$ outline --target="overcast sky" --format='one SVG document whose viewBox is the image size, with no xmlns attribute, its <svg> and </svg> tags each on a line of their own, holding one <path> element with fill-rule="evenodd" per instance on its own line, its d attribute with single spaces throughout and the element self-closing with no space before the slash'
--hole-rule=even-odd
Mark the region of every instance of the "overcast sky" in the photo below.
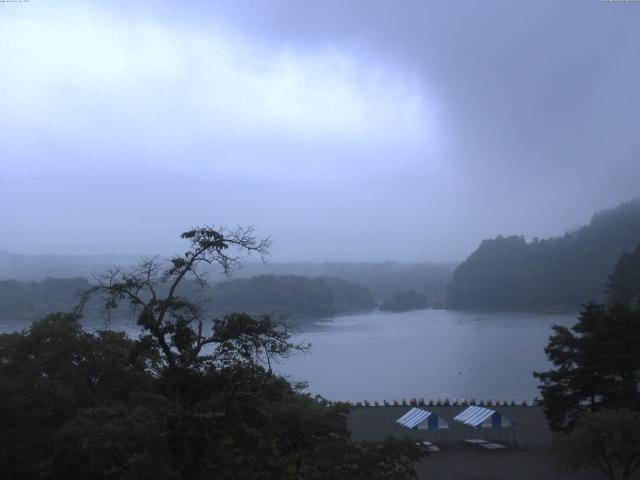
<svg viewBox="0 0 640 480">
<path fill-rule="evenodd" d="M 268 0 L 219 2 L 59 1 L 32 0 L 27 3 L 0 3 L 0 249 L 24 253 L 172 253 L 181 249 L 178 233 L 196 224 L 251 225 L 274 240 L 272 260 L 457 260 L 465 258 L 483 238 L 504 234 L 547 237 L 588 222 L 593 212 L 640 195 L 640 2 L 564 1 L 476 1 Z"/>
</svg>

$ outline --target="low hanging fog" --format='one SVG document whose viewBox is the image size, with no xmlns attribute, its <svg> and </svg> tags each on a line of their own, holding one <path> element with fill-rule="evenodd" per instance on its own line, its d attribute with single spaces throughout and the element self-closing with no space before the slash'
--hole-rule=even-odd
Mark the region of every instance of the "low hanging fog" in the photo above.
<svg viewBox="0 0 640 480">
<path fill-rule="evenodd" d="M 640 455 L 640 0 L 91 0 L 0 0 L 0 478 L 16 479 L 361 479 L 552 479 L 639 478 Z"/>
<path fill-rule="evenodd" d="M 254 225 L 260 234 L 273 236 L 273 261 L 463 260 L 481 240 L 502 233 L 547 237 L 587 223 L 594 212 L 639 195 L 640 8 L 628 2 L 543 1 L 523 2 L 325 1 L 262 0 L 210 4 L 206 2 L 33 2 L 0 4 L 0 250 L 32 254 L 168 254 L 182 249 L 178 233 L 195 224 Z"/>
</svg>

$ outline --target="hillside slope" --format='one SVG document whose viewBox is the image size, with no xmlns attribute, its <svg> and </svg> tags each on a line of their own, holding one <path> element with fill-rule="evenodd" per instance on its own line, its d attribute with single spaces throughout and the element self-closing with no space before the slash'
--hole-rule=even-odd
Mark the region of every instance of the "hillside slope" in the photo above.
<svg viewBox="0 0 640 480">
<path fill-rule="evenodd" d="M 521 236 L 499 237 L 485 241 L 455 270 L 447 288 L 447 298 L 449 306 L 461 308 L 574 308 L 590 300 L 602 300 L 605 296 L 608 277 L 621 255 L 634 249 L 640 242 L 640 199 L 635 199 L 612 209 L 602 211 L 594 215 L 590 224 L 559 237 L 528 242 Z"/>
</svg>

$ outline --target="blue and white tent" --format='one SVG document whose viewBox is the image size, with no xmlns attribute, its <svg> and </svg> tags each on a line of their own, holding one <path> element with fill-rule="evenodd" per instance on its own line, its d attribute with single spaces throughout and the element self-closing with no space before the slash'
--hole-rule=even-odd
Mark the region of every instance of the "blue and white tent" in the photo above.
<svg viewBox="0 0 640 480">
<path fill-rule="evenodd" d="M 397 423 L 408 428 L 412 429 L 416 428 L 420 430 L 435 430 L 448 429 L 450 428 L 448 422 L 429 411 L 417 408 L 412 408 L 403 416 L 396 420 Z"/>
<path fill-rule="evenodd" d="M 477 406 L 470 406 L 453 419 L 457 421 L 476 428 L 501 428 L 513 426 L 513 423 L 507 418 L 500 413 L 494 410 Z"/>
</svg>

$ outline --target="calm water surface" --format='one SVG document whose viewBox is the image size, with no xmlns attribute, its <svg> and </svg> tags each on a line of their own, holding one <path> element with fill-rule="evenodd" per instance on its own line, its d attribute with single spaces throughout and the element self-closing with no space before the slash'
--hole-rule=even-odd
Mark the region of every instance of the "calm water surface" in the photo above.
<svg viewBox="0 0 640 480">
<path fill-rule="evenodd" d="M 297 342 L 313 344 L 310 352 L 286 359 L 276 368 L 292 380 L 309 381 L 308 391 L 330 399 L 355 401 L 412 398 L 464 398 L 512 400 L 532 399 L 538 395 L 537 384 L 531 371 L 548 369 L 549 365 L 543 350 L 547 343 L 552 324 L 573 325 L 577 315 L 547 315 L 527 313 L 486 313 L 446 310 L 423 310 L 403 313 L 387 313 L 377 312 L 333 318 L 318 322 L 295 336 Z M 111 326 L 137 337 L 137 326 L 120 324 Z M 0 332 L 20 330 L 25 324 L 0 323 Z"/>
<path fill-rule="evenodd" d="M 318 393 L 330 399 L 355 401 L 412 398 L 445 398 L 532 399 L 538 395 L 537 380 L 533 378 L 532 371 L 548 369 L 549 364 L 543 350 L 547 343 L 552 324 L 573 325 L 577 315 L 547 315 L 527 313 L 480 313 L 446 310 L 422 310 L 403 313 L 387 313 L 377 312 L 336 318 L 322 323 L 321 328 L 300 333 L 295 339 L 312 344 L 311 353 L 286 359 L 278 368 L 281 372 L 290 376 L 292 380 L 305 380 L 309 382 L 309 392 Z"/>
</svg>

